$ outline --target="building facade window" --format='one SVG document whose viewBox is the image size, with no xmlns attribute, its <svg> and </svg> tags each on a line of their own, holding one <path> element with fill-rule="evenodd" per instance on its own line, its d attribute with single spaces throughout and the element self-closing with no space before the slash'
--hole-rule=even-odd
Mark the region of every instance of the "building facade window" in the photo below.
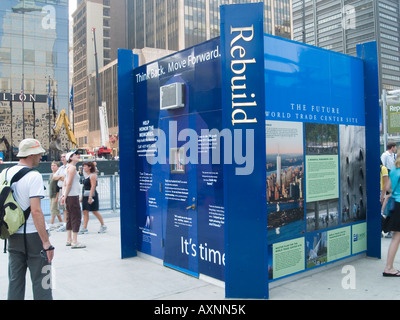
<svg viewBox="0 0 400 320">
<path fill-rule="evenodd" d="M 356 56 L 357 54 L 356 45 L 372 41 L 377 41 L 378 47 L 378 62 L 383 69 L 388 69 L 395 72 L 400 69 L 399 40 L 399 0 L 372 0 L 350 1 L 324 0 L 317 1 L 299 0 L 293 0 L 293 39 L 335 51 Z M 400 80 L 397 75 L 385 74 L 379 73 L 380 90 L 385 89 L 390 90 L 400 88 Z M 312 28 L 315 33 L 310 33 Z M 312 23 L 314 27 L 309 27 Z"/>
<path fill-rule="evenodd" d="M 225 4 L 246 3 L 255 3 L 259 0 L 146 0 L 133 0 L 128 2 L 128 41 L 130 49 L 141 49 L 145 47 L 151 47 L 176 51 L 184 49 L 216 37 L 220 35 L 220 6 Z M 265 32 L 287 38 L 291 38 L 292 33 L 291 28 L 291 0 L 264 0 Z"/>
<path fill-rule="evenodd" d="M 22 115 L 22 103 L 17 101 L 13 102 L 13 113 L 11 118 L 9 102 L 1 101 L 0 112 L 7 121 L 0 124 L 0 136 L 5 136 L 11 145 L 16 146 L 23 137 L 30 137 L 34 136 L 41 141 L 45 149 L 49 149 L 49 121 L 54 122 L 53 114 L 49 114 L 49 105 L 47 99 L 50 84 L 51 101 L 54 95 L 55 109 L 59 111 L 64 108 L 68 109 L 69 94 L 68 22 L 68 0 L 48 1 L 21 1 L 1 0 L 0 5 L 0 88 L 1 92 L 17 93 L 24 92 L 24 94 L 41 96 L 40 101 L 35 103 L 34 110 L 31 102 L 25 102 L 23 106 L 25 111 Z"/>
</svg>

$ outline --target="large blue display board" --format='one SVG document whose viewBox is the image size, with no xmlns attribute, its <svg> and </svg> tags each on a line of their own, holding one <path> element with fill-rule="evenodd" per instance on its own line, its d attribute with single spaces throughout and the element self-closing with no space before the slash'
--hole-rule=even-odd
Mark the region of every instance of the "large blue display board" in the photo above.
<svg viewBox="0 0 400 320">
<path fill-rule="evenodd" d="M 165 265 L 196 276 L 200 273 L 224 280 L 224 208 L 222 192 L 223 173 L 221 164 L 210 161 L 211 151 L 215 143 L 215 135 L 210 130 L 221 130 L 220 47 L 219 38 L 197 46 L 183 51 L 134 70 L 134 99 L 136 107 L 135 156 L 136 160 L 137 202 L 139 236 L 138 243 L 140 251 L 164 260 Z M 181 106 L 169 105 L 169 99 L 179 97 Z"/>
<path fill-rule="evenodd" d="M 268 282 L 365 252 L 371 256 L 380 257 L 378 182 L 379 139 L 376 43 L 359 46 L 359 57 L 352 57 L 268 35 L 263 34 L 263 4 L 243 4 L 221 6 L 221 38 L 217 38 L 140 67 L 130 51 L 121 50 L 119 54 L 120 113 L 121 173 L 121 232 L 123 257 L 134 256 L 136 250 L 163 260 L 164 265 L 197 277 L 201 274 L 225 281 L 226 296 L 232 298 L 268 298 Z"/>
<path fill-rule="evenodd" d="M 367 182 L 370 178 L 367 174 L 366 108 L 364 82 L 365 77 L 364 60 L 265 35 L 264 41 L 266 106 L 265 110 L 266 130 L 268 224 L 269 260 L 269 279 L 273 280 L 367 251 Z M 378 109 L 377 99 L 373 108 Z"/>
</svg>

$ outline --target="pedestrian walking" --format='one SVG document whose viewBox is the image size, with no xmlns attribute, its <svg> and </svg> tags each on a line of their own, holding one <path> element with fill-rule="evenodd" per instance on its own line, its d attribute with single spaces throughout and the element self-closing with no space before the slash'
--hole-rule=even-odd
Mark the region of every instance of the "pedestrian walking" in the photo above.
<svg viewBox="0 0 400 320">
<path fill-rule="evenodd" d="M 82 217 L 80 204 L 79 199 L 80 192 L 79 175 L 77 172 L 76 165 L 79 160 L 79 156 L 74 152 L 70 152 L 66 154 L 67 167 L 61 202 L 61 204 L 65 204 L 68 212 L 67 219 L 67 240 L 66 245 L 71 247 L 73 249 L 78 249 L 87 247 L 83 244 L 78 242 L 78 234 L 81 222 L 81 217 Z"/>
<path fill-rule="evenodd" d="M 400 277 L 400 271 L 394 268 L 393 264 L 400 242 L 400 157 L 397 157 L 394 166 L 390 172 L 389 175 L 390 178 L 387 184 L 387 191 L 391 193 L 391 197 L 393 198 L 394 202 L 394 209 L 390 211 L 390 215 L 388 225 L 388 231 L 391 231 L 392 239 L 388 249 L 387 260 L 385 268 L 382 276 L 389 277 Z"/>
<path fill-rule="evenodd" d="M 67 163 L 66 158 L 66 154 L 65 152 L 61 154 L 61 160 L 62 164 L 57 171 L 53 176 L 53 179 L 58 181 L 57 185 L 60 191 L 62 190 L 64 182 L 66 171 Z M 58 208 L 63 211 L 63 223 L 57 230 L 58 232 L 62 232 L 66 231 L 67 211 L 65 207 L 65 204 L 61 205 L 60 200 L 61 202 L 61 195 L 63 195 L 59 193 L 58 200 Z"/>
<path fill-rule="evenodd" d="M 397 146 L 395 142 L 388 142 L 387 147 L 386 145 L 386 150 L 381 156 L 381 161 L 382 163 L 388 170 L 389 171 L 395 168 L 394 164 L 395 162 L 397 150 Z"/>
<path fill-rule="evenodd" d="M 51 244 L 44 216 L 41 207 L 41 199 L 44 198 L 44 186 L 42 176 L 38 171 L 33 170 L 28 173 L 21 179 L 12 185 L 12 188 L 15 199 L 20 206 L 22 210 L 27 210 L 30 206 L 30 213 L 29 217 L 23 226 L 14 234 L 8 240 L 9 263 L 8 270 L 9 281 L 8 294 L 8 300 L 23 300 L 25 296 L 26 272 L 29 267 L 32 284 L 33 296 L 35 300 L 53 300 L 51 287 L 46 280 L 51 272 L 50 264 L 54 256 L 54 248 Z M 12 179 L 12 177 L 24 167 L 33 168 L 38 166 L 42 155 L 45 151 L 38 140 L 34 139 L 25 139 L 20 142 L 17 156 L 19 160 L 18 164 L 10 168 L 7 173 L 7 179 Z"/>
<path fill-rule="evenodd" d="M 100 228 L 98 233 L 102 233 L 106 232 L 107 228 L 104 223 L 102 215 L 99 212 L 99 199 L 98 194 L 96 189 L 97 183 L 97 177 L 95 164 L 92 162 L 83 162 L 83 170 L 84 176 L 82 192 L 82 199 L 83 221 L 83 225 L 80 231 L 80 235 L 81 234 L 89 233 L 87 228 L 89 220 L 89 212 L 92 212 L 100 222 Z"/>
<path fill-rule="evenodd" d="M 58 202 L 59 192 L 58 181 L 53 179 L 54 174 L 58 171 L 59 167 L 60 167 L 59 162 L 55 161 L 54 160 L 51 164 L 51 168 L 52 172 L 50 175 L 49 180 L 49 188 L 50 206 L 51 218 L 50 225 L 50 229 L 54 229 L 55 227 L 54 223 L 55 219 L 56 216 L 61 224 L 63 221 L 61 215 L 61 213 L 58 207 Z"/>
</svg>

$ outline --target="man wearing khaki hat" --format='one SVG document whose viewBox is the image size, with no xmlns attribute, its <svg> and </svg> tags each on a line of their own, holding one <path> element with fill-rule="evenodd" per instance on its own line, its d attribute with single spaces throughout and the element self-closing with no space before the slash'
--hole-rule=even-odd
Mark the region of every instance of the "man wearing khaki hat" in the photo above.
<svg viewBox="0 0 400 320">
<path fill-rule="evenodd" d="M 30 207 L 30 214 L 25 224 L 14 234 L 8 239 L 9 263 L 9 279 L 8 300 L 23 300 L 25 296 L 25 282 L 27 267 L 31 273 L 33 296 L 35 300 L 52 300 L 52 296 L 51 283 L 49 286 L 49 273 L 51 268 L 49 267 L 54 255 L 54 248 L 50 242 L 46 224 L 41 207 L 41 199 L 44 198 L 44 186 L 41 174 L 37 171 L 30 171 L 17 182 L 12 185 L 15 199 L 23 211 Z M 19 145 L 19 152 L 16 156 L 20 159 L 18 164 L 10 168 L 7 172 L 7 179 L 11 179 L 20 170 L 25 167 L 33 168 L 38 166 L 42 155 L 45 151 L 38 140 L 34 139 L 24 139 Z"/>
</svg>

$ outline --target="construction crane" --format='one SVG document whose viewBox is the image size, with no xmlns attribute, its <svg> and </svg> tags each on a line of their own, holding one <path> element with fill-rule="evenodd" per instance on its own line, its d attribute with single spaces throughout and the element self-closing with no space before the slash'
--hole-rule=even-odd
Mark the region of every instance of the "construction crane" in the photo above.
<svg viewBox="0 0 400 320">
<path fill-rule="evenodd" d="M 110 159 L 112 156 L 112 150 L 106 146 L 106 143 L 109 139 L 109 135 L 107 113 L 106 102 L 102 102 L 101 98 L 100 83 L 99 76 L 98 59 L 97 54 L 96 43 L 95 28 L 92 28 L 93 35 L 94 49 L 95 62 L 96 70 L 96 78 L 97 94 L 99 113 L 100 135 L 100 144 L 101 144 L 99 148 L 94 148 L 97 157 L 100 158 Z"/>
<path fill-rule="evenodd" d="M 77 141 L 75 136 L 73 132 L 65 110 L 66 109 L 63 109 L 58 116 L 54 126 L 53 127 L 52 141 L 51 141 L 50 145 L 50 149 L 54 150 L 63 151 L 63 150 L 61 146 L 61 141 L 59 137 L 59 134 L 63 124 L 64 124 L 68 138 L 68 139 L 72 144 L 74 148 L 77 144 Z"/>
</svg>

